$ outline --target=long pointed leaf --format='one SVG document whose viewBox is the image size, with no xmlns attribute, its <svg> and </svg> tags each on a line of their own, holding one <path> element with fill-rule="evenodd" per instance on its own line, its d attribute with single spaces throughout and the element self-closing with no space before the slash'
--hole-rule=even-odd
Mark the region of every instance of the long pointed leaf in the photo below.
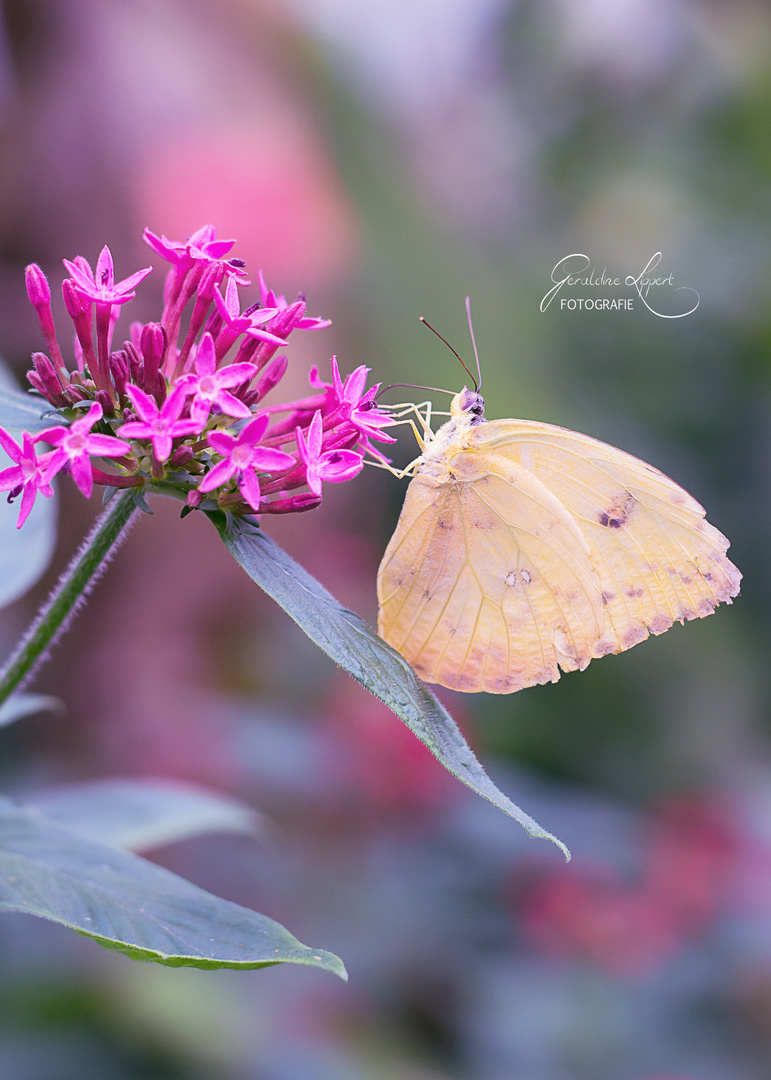
<svg viewBox="0 0 771 1080">
<path fill-rule="evenodd" d="M 291 963 L 316 966 L 347 978 L 341 961 L 331 953 L 306 947 L 276 921 L 209 893 L 134 854 L 90 841 L 53 823 L 42 814 L 0 798 L 0 909 L 36 915 L 62 924 L 99 943 L 136 959 L 172 966 L 255 968 Z"/>
<path fill-rule="evenodd" d="M 226 521 L 223 515 L 211 513 L 210 517 L 218 529 L 225 545 L 249 576 L 282 607 L 317 645 L 395 713 L 453 775 L 520 823 L 531 836 L 551 840 L 570 858 L 570 853 L 562 842 L 542 828 L 494 785 L 473 753 L 451 716 L 401 656 L 366 626 L 359 616 L 341 606 L 330 593 L 255 525 L 243 518 Z"/>
<path fill-rule="evenodd" d="M 214 832 L 254 833 L 260 829 L 260 817 L 253 809 L 213 790 L 169 779 L 126 777 L 90 781 L 47 790 L 29 797 L 25 801 L 68 830 L 100 843 L 137 852 L 154 848 L 188 838 Z"/>
</svg>

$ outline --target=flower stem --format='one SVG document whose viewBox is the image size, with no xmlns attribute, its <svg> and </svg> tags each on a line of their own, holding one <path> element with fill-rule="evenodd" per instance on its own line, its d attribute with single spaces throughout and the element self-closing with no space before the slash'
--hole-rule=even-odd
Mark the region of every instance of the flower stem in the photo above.
<svg viewBox="0 0 771 1080">
<path fill-rule="evenodd" d="M 30 677 L 49 649 L 67 625 L 105 569 L 108 562 L 124 538 L 138 511 L 131 490 L 114 497 L 113 506 L 102 515 L 86 538 L 48 600 L 21 639 L 16 649 L 0 672 L 0 705 Z"/>
</svg>

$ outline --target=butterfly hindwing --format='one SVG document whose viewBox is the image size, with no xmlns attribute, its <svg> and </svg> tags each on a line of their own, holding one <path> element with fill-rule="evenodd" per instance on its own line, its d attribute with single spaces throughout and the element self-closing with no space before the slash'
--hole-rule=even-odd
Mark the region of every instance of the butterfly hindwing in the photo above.
<svg viewBox="0 0 771 1080">
<path fill-rule="evenodd" d="M 592 561 L 591 550 L 571 513 L 533 473 L 503 455 L 462 450 L 448 454 L 449 473 L 439 478 L 419 473 L 409 486 L 400 520 L 383 559 L 378 580 L 381 635 L 400 651 L 426 680 L 468 691 L 510 692 L 531 685 L 557 680 L 559 671 L 585 667 L 591 658 L 609 650 L 602 642 L 604 622 L 600 580 Z"/>
</svg>

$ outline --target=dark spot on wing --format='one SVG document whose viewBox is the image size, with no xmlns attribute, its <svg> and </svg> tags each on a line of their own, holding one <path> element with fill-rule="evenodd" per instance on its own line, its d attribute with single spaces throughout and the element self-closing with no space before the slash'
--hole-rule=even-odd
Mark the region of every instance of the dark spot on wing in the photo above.
<svg viewBox="0 0 771 1080">
<path fill-rule="evenodd" d="M 612 592 L 606 591 L 602 591 L 602 600 L 603 604 L 607 604 L 615 598 L 616 594 Z"/>
<path fill-rule="evenodd" d="M 599 522 L 602 526 L 610 528 L 621 528 L 628 520 L 637 505 L 636 499 L 627 491 L 623 491 L 620 495 L 615 498 L 608 507 L 599 514 Z"/>
</svg>

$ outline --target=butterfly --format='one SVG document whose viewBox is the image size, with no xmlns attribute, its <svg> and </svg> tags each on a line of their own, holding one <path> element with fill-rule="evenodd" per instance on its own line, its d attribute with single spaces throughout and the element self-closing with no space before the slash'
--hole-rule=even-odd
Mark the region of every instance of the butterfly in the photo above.
<svg viewBox="0 0 771 1080">
<path fill-rule="evenodd" d="M 507 693 L 560 679 L 560 672 L 585 668 L 591 659 L 627 650 L 650 635 L 659 635 L 676 623 L 706 616 L 738 594 L 741 574 L 725 555 L 730 542 L 705 519 L 705 510 L 691 495 L 653 466 L 589 436 L 543 422 L 513 419 L 485 420 L 483 398 L 466 387 L 452 399 L 449 421 L 429 437 L 415 466 L 398 523 L 385 552 L 378 572 L 379 634 L 409 661 L 422 680 L 465 692 Z"/>
</svg>

